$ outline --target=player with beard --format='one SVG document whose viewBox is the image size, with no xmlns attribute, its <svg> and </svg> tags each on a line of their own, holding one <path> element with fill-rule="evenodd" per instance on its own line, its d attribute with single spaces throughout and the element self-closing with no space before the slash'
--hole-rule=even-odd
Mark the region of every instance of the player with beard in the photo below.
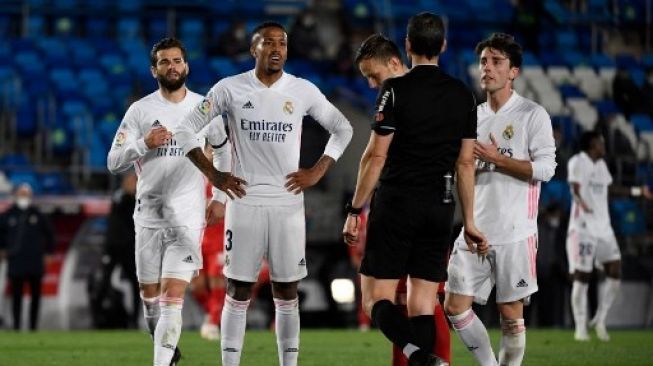
<svg viewBox="0 0 653 366">
<path fill-rule="evenodd" d="M 351 139 L 352 127 L 342 113 L 332 105 L 313 83 L 284 72 L 283 68 L 287 57 L 287 34 L 282 24 L 266 22 L 254 28 L 250 51 L 256 62 L 253 70 L 223 79 L 213 86 L 206 97 L 178 127 L 175 137 L 189 157 L 214 184 L 216 171 L 202 152 L 201 146 L 195 143 L 194 135 L 215 118 L 225 113 L 233 145 L 232 164 L 233 172 L 247 181 L 247 194 L 240 199 L 226 201 L 225 246 L 226 254 L 224 272 L 227 279 L 227 293 L 222 313 L 221 328 L 222 365 L 228 366 L 239 365 L 245 332 L 247 310 L 263 259 L 268 262 L 275 308 L 275 326 L 280 366 L 296 366 L 298 361 L 300 330 L 298 288 L 299 281 L 307 275 L 305 219 L 303 190 L 316 184 L 341 155 Z M 302 123 L 304 115 L 310 115 L 331 134 L 323 154 L 312 168 L 299 169 Z M 238 196 L 240 192 L 229 190 L 231 195 Z"/>
<path fill-rule="evenodd" d="M 154 45 L 150 53 L 152 77 L 158 81 L 158 90 L 133 103 L 127 111 L 115 136 L 113 145 L 107 157 L 108 168 L 114 174 L 128 169 L 133 166 L 138 176 L 134 216 L 136 241 L 136 270 L 143 302 L 145 322 L 154 342 L 154 365 L 176 365 L 182 355 L 176 347 L 181 333 L 183 299 L 188 284 L 202 266 L 200 243 L 205 224 L 204 213 L 206 202 L 203 177 L 185 157 L 180 146 L 170 132 L 190 110 L 202 100 L 202 96 L 187 89 L 184 84 L 189 71 L 184 44 L 173 38 L 166 38 Z M 223 124 L 215 123 L 191 137 L 198 143 L 204 144 L 206 138 L 212 146 L 229 146 Z M 240 181 L 229 174 L 218 172 L 215 178 L 223 188 L 237 189 Z M 228 154 L 220 153 L 227 150 L 223 148 L 216 149 L 213 160 L 215 165 L 223 164 Z"/>
</svg>

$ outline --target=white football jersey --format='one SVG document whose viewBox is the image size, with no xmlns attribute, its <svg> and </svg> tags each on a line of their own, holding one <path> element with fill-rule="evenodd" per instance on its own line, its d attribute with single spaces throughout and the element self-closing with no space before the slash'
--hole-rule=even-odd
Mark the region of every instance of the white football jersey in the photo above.
<svg viewBox="0 0 653 366">
<path fill-rule="evenodd" d="M 167 101 L 158 90 L 131 104 L 115 136 L 113 145 L 108 155 L 107 161 L 109 170 L 114 173 L 126 170 L 133 165 L 138 176 L 136 203 L 134 215 L 135 223 L 143 227 L 154 228 L 184 226 L 195 228 L 204 227 L 204 210 L 206 202 L 203 175 L 186 157 L 180 144 L 174 137 L 167 143 L 157 148 L 149 150 L 143 139 L 150 129 L 156 126 L 164 126 L 170 131 L 177 127 L 181 120 L 202 100 L 202 96 L 188 90 L 183 102 L 175 103 Z M 194 135 L 193 139 L 198 146 L 203 146 L 206 138 L 213 145 L 221 145 L 226 138 L 223 123 L 214 123 L 205 129 Z"/>
<path fill-rule="evenodd" d="M 310 115 L 331 134 L 324 153 L 336 160 L 340 157 L 351 139 L 352 127 L 343 114 L 331 104 L 315 85 L 305 80 L 286 73 L 270 87 L 263 84 L 253 70 L 223 79 L 213 86 L 206 96 L 177 128 L 175 135 L 181 146 L 187 152 L 197 146 L 193 141 L 194 134 L 216 117 L 222 114 L 226 115 L 232 147 L 232 174 L 247 181 L 246 194 L 240 202 L 247 204 L 291 204 L 303 201 L 303 194 L 297 195 L 287 191 L 284 186 L 287 180 L 286 176 L 298 170 L 301 140 L 302 120 L 305 115 Z"/>
<path fill-rule="evenodd" d="M 580 186 L 580 195 L 585 202 L 592 211 L 591 213 L 584 211 L 578 203 L 574 200 L 572 203 L 569 226 L 569 230 L 580 229 L 586 229 L 597 236 L 612 235 L 613 231 L 610 220 L 608 204 L 608 187 L 613 180 L 606 163 L 602 158 L 595 162 L 584 152 L 580 152 L 569 159 L 568 166 L 568 181 L 571 183 L 578 183 Z"/>
<path fill-rule="evenodd" d="M 548 181 L 555 171 L 555 146 L 550 117 L 543 107 L 534 102 L 519 95 L 514 90 L 508 101 L 495 113 L 486 102 L 478 106 L 477 141 L 484 143 L 491 143 L 490 134 L 494 135 L 500 153 L 513 159 L 531 161 L 533 168 L 533 179 L 525 181 L 495 170 L 493 165 L 483 161 L 476 161 L 477 168 L 476 173 L 474 203 L 474 220 L 479 230 L 484 233 L 490 245 L 495 245 L 519 242 L 537 233 L 537 216 L 541 181 Z M 458 239 L 463 240 L 462 231 Z"/>
</svg>

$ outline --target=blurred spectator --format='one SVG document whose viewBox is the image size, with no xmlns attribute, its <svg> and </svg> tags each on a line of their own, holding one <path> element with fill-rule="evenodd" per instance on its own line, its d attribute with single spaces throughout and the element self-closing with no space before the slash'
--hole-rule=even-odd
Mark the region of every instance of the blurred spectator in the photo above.
<svg viewBox="0 0 653 366">
<path fill-rule="evenodd" d="M 15 192 L 15 201 L 8 211 L 0 216 L 0 258 L 6 257 L 8 261 L 8 268 L 7 273 L 12 289 L 12 304 L 13 326 L 15 330 L 21 330 L 21 318 L 23 291 L 25 283 L 29 283 L 31 294 L 29 324 L 30 330 L 37 330 L 41 293 L 41 285 L 47 262 L 49 262 L 49 254 L 54 250 L 54 233 L 47 219 L 36 207 L 32 206 L 32 190 L 30 185 L 25 183 L 18 186 Z"/>
<path fill-rule="evenodd" d="M 566 214 L 561 207 L 562 202 L 551 202 L 538 218 L 538 249 L 536 263 L 539 291 L 534 295 L 530 312 L 536 314 L 535 320 L 537 326 L 556 327 L 564 327 L 564 315 L 566 308 L 565 297 L 567 278 L 565 255 L 566 219 Z"/>
<path fill-rule="evenodd" d="M 516 3 L 513 22 L 514 29 L 514 33 L 521 34 L 523 39 L 522 43 L 525 49 L 527 49 L 536 54 L 539 54 L 539 45 L 540 23 L 546 14 L 543 10 L 542 2 L 538 0 L 517 0 Z"/>
<path fill-rule="evenodd" d="M 289 38 L 291 41 L 288 45 L 288 53 L 293 57 L 319 61 L 323 59 L 325 51 L 319 37 L 315 16 L 312 10 L 306 9 L 298 16 L 290 30 Z"/>
<path fill-rule="evenodd" d="M 557 166 L 556 170 L 554 174 L 554 178 L 562 179 L 566 179 L 566 170 L 567 162 L 573 153 L 571 146 L 570 147 L 571 141 L 566 141 L 562 129 L 560 125 L 553 125 L 553 132 L 554 140 L 556 148 L 556 162 Z"/>
<path fill-rule="evenodd" d="M 653 118 L 653 68 L 647 69 L 647 77 L 642 88 L 642 93 L 643 103 L 647 108 L 646 112 Z"/>
<path fill-rule="evenodd" d="M 250 42 L 247 36 L 246 23 L 241 20 L 234 20 L 229 28 L 219 36 L 216 50 L 216 54 L 233 58 L 239 61 L 246 59 L 249 59 L 250 55 L 249 51 L 250 47 Z"/>
<path fill-rule="evenodd" d="M 133 216 L 135 205 L 135 197 L 137 182 L 137 175 L 132 171 L 122 177 L 121 188 L 113 194 L 111 210 L 108 219 L 105 246 L 108 259 L 105 263 L 102 289 L 106 291 L 110 285 L 111 275 L 116 266 L 120 266 L 122 277 L 128 281 L 132 290 L 132 313 L 128 315 L 128 326 L 133 329 L 137 326 L 140 304 L 140 299 L 138 281 L 136 277 L 136 270 L 134 253 L 135 249 L 135 232 Z"/>
<path fill-rule="evenodd" d="M 630 118 L 630 115 L 636 113 L 645 112 L 646 108 L 643 102 L 642 97 L 641 90 L 638 88 L 627 69 L 619 68 L 616 74 L 612 85 L 614 101 L 623 112 L 626 118 Z"/>
<path fill-rule="evenodd" d="M 11 183 L 8 179 L 4 173 L 5 172 L 0 171 L 0 195 L 7 194 L 11 192 L 12 187 Z"/>
</svg>

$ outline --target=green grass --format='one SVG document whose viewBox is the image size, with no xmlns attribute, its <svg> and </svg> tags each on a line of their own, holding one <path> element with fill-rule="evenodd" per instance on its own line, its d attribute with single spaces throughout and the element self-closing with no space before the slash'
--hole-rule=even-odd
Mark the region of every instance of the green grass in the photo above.
<svg viewBox="0 0 653 366">
<path fill-rule="evenodd" d="M 89 331 L 20 333 L 4 331 L 0 333 L 0 365 L 23 366 L 55 366 L 150 365 L 152 357 L 151 343 L 146 333 L 134 331 Z M 528 329 L 527 352 L 523 365 L 653 365 L 653 331 L 611 331 L 612 341 L 606 344 L 594 339 L 588 343 L 573 342 L 571 330 L 548 330 Z M 351 330 L 302 330 L 301 339 L 300 366 L 329 366 L 333 365 L 354 366 L 390 366 L 390 343 L 377 331 L 362 333 Z M 257 366 L 278 365 L 274 333 L 266 331 L 248 331 L 242 362 L 242 366 Z M 186 331 L 182 336 L 180 344 L 184 356 L 182 366 L 220 365 L 218 344 L 202 340 L 196 331 Z M 455 365 L 475 365 L 472 359 L 454 333 L 452 341 Z M 498 344 L 498 331 L 490 331 L 494 345 Z"/>
</svg>

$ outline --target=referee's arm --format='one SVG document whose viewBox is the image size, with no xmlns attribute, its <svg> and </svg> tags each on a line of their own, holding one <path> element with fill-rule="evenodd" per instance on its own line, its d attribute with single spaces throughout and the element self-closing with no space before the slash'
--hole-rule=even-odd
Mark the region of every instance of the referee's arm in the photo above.
<svg viewBox="0 0 653 366">
<path fill-rule="evenodd" d="M 474 194 L 475 174 L 474 149 L 475 139 L 463 139 L 460 151 L 456 163 L 457 187 L 458 193 L 461 203 L 461 209 L 463 216 L 464 236 L 467 244 L 472 252 L 477 252 L 480 254 L 486 254 L 489 248 L 486 238 L 475 225 L 474 218 Z"/>
<path fill-rule="evenodd" d="M 361 158 L 357 180 L 356 188 L 352 202 L 352 206 L 358 208 L 363 207 L 368 200 L 372 192 L 378 181 L 386 160 L 388 151 L 393 138 L 394 134 L 380 135 L 373 131 L 367 146 Z"/>
</svg>

